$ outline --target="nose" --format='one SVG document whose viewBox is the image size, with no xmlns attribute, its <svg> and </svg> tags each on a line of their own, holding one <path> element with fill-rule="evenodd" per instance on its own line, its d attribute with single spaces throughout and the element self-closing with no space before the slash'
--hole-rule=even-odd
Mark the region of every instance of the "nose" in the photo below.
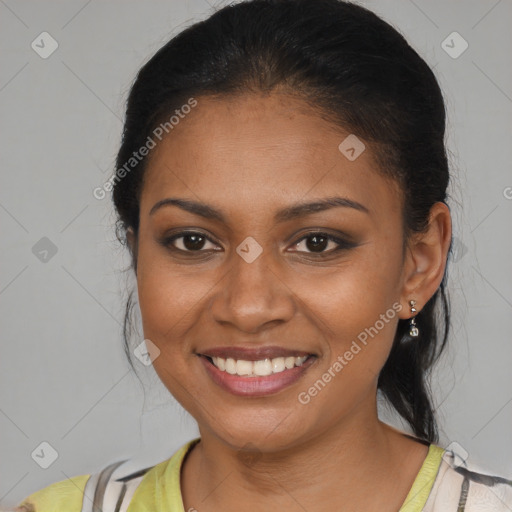
<svg viewBox="0 0 512 512">
<path fill-rule="evenodd" d="M 212 315 L 215 321 L 221 324 L 229 325 L 245 333 L 255 333 L 283 323 L 289 321 L 294 315 L 296 307 L 292 291 L 287 285 L 283 272 L 279 270 L 279 265 L 272 261 L 273 257 L 270 251 L 264 251 L 252 262 L 241 257 L 238 253 L 234 253 L 230 263 L 230 268 L 221 283 L 221 287 L 210 303 Z"/>
</svg>

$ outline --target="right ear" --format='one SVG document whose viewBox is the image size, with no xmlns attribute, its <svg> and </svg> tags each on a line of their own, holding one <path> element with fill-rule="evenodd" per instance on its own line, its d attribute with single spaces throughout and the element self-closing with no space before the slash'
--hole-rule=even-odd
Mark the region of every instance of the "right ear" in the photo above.
<svg viewBox="0 0 512 512">
<path fill-rule="evenodd" d="M 135 274 L 137 274 L 137 262 L 138 242 L 138 238 L 133 228 L 129 227 L 126 232 L 126 238 L 129 250 L 131 255 L 133 268 L 134 268 Z"/>
</svg>

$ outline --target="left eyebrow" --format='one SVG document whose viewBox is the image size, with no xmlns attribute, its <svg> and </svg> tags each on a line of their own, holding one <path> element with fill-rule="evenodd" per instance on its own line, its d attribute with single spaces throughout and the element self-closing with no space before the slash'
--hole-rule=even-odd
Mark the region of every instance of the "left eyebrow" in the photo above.
<svg viewBox="0 0 512 512">
<path fill-rule="evenodd" d="M 329 197 L 306 203 L 298 203 L 283 209 L 277 212 L 274 218 L 275 222 L 283 222 L 291 220 L 295 218 L 301 217 L 336 207 L 345 207 L 354 209 L 369 214 L 369 209 L 360 203 L 345 197 Z"/>
<path fill-rule="evenodd" d="M 360 203 L 345 197 L 329 197 L 309 202 L 297 203 L 280 210 L 275 214 L 274 219 L 276 223 L 280 223 L 336 207 L 342 207 L 351 208 L 369 214 L 369 209 Z M 212 206 L 187 199 L 175 198 L 166 198 L 157 202 L 150 210 L 149 215 L 153 215 L 157 210 L 165 206 L 176 206 L 191 213 L 208 219 L 215 220 L 226 224 L 225 216 L 218 210 Z"/>
</svg>

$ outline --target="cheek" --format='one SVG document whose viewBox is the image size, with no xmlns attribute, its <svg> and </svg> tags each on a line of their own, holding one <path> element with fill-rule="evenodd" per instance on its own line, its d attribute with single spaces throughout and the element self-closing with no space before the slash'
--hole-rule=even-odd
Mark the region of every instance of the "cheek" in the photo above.
<svg viewBox="0 0 512 512">
<path fill-rule="evenodd" d="M 401 271 L 397 252 L 392 246 L 385 250 L 377 251 L 373 242 L 359 248 L 344 261 L 329 272 L 298 273 L 294 278 L 293 290 L 299 292 L 302 299 L 314 309 L 317 317 L 321 322 L 333 327 L 333 331 L 355 334 L 354 329 L 363 329 L 374 323 L 400 297 L 399 286 Z"/>
<path fill-rule="evenodd" d="M 321 422 L 328 424 L 337 420 L 341 414 L 368 402 L 375 392 L 378 377 L 389 355 L 394 337 L 401 307 L 387 283 L 378 284 L 377 277 L 369 272 L 358 273 L 354 271 L 341 274 L 336 278 L 331 278 L 329 288 L 334 291 L 328 294 L 314 293 L 312 288 L 308 291 L 311 306 L 317 308 L 318 314 L 316 315 L 317 331 L 322 333 L 323 343 L 325 351 L 319 363 L 318 370 L 307 377 L 301 386 L 298 398 L 300 404 L 305 405 L 304 413 L 321 416 Z M 326 286 L 322 285 L 316 290 L 325 290 Z M 367 294 L 366 285 L 372 289 Z"/>
<path fill-rule="evenodd" d="M 166 250 L 158 245 L 146 235 L 139 240 L 137 281 L 139 301 L 143 322 L 149 331 L 162 333 L 169 330 L 174 326 L 179 329 L 188 312 L 200 303 L 205 294 L 206 284 L 203 279 L 197 279 L 197 273 L 192 271 L 191 267 L 171 265 Z"/>
<path fill-rule="evenodd" d="M 324 275 L 319 274 L 298 280 L 295 289 L 310 309 L 310 319 L 316 323 L 318 331 L 322 332 L 323 341 L 327 346 L 326 361 L 329 366 L 341 356 L 344 360 L 344 374 L 352 374 L 356 380 L 366 375 L 373 377 L 379 373 L 386 360 L 392 345 L 401 308 L 400 301 L 399 284 L 401 272 L 400 259 L 400 245 L 399 240 L 385 244 L 373 242 L 367 245 L 332 272 Z"/>
<path fill-rule="evenodd" d="M 139 303 L 141 312 L 144 335 L 159 347 L 163 356 L 169 352 L 177 352 L 180 348 L 178 343 L 168 343 L 173 339 L 178 339 L 180 331 L 194 302 L 200 300 L 199 290 L 195 287 L 187 286 L 176 272 L 171 270 L 162 255 L 162 251 L 151 243 L 141 239 L 139 244 L 137 282 Z"/>
<path fill-rule="evenodd" d="M 386 283 L 379 284 L 377 276 L 373 276 L 368 272 L 364 272 L 359 275 L 354 272 L 331 277 L 325 285 L 319 280 L 312 286 L 303 289 L 302 296 L 307 297 L 312 320 L 317 326 L 318 331 L 322 333 L 327 349 L 325 356 L 331 363 L 340 356 L 349 361 L 351 366 L 364 366 L 370 374 L 379 371 L 384 363 L 392 344 L 398 320 L 398 312 L 401 307 L 393 288 Z M 324 292 L 330 289 L 330 293 Z"/>
<path fill-rule="evenodd" d="M 137 277 L 139 304 L 141 313 L 144 338 L 151 340 L 159 349 L 159 354 L 152 363 L 154 369 L 161 380 L 174 397 L 188 409 L 194 406 L 190 401 L 191 394 L 195 396 L 194 382 L 189 369 L 195 356 L 192 352 L 190 342 L 186 335 L 191 326 L 195 324 L 194 309 L 198 307 L 205 292 L 177 272 L 175 268 L 171 269 L 160 254 L 160 250 L 151 245 L 142 243 L 139 247 L 139 261 Z"/>
</svg>

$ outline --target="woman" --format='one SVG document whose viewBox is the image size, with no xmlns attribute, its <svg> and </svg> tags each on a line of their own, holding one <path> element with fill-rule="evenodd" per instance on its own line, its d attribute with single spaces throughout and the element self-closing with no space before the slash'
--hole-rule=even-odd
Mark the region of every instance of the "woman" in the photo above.
<svg viewBox="0 0 512 512">
<path fill-rule="evenodd" d="M 139 72 L 128 101 L 123 138 L 111 184 L 121 235 L 132 255 L 148 355 L 164 385 L 198 422 L 200 435 L 164 462 L 133 476 L 129 489 L 120 481 L 117 495 L 100 496 L 113 466 L 97 481 L 85 475 L 44 488 L 25 499 L 20 510 L 74 512 L 95 505 L 105 510 L 158 511 L 306 510 L 455 511 L 512 509 L 512 481 L 471 470 L 451 451 L 438 446 L 437 428 L 426 378 L 447 342 L 449 329 L 446 272 L 452 237 L 450 211 L 446 203 L 449 172 L 444 144 L 445 112 L 442 95 L 432 71 L 396 30 L 362 6 L 336 0 L 254 0 L 223 8 L 205 21 L 191 26 L 165 45 Z M 396 430 L 378 419 L 376 392 L 380 391 L 411 428 L 412 435 Z"/>
</svg>

